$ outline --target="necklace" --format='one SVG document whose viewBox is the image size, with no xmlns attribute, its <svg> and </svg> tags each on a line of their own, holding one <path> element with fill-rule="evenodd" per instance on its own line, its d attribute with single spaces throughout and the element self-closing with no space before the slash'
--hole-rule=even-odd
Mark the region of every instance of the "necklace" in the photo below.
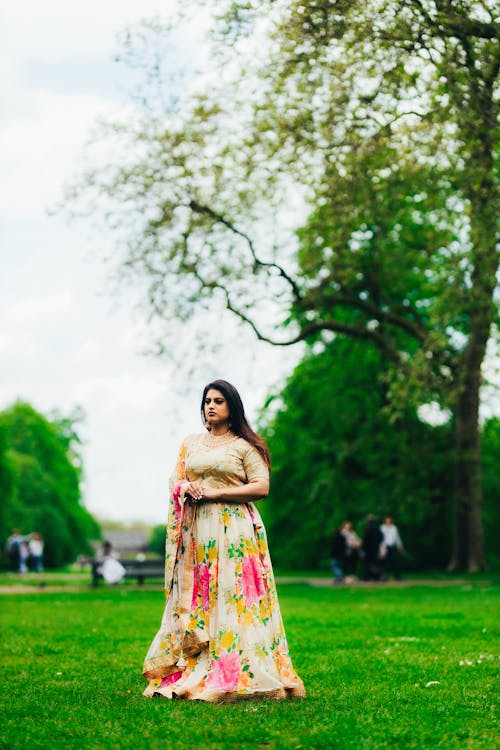
<svg viewBox="0 0 500 750">
<path fill-rule="evenodd" d="M 234 440 L 239 437 L 233 433 L 229 428 L 226 432 L 221 435 L 214 435 L 210 432 L 203 436 L 201 441 L 204 447 L 211 448 L 225 444 Z"/>
</svg>

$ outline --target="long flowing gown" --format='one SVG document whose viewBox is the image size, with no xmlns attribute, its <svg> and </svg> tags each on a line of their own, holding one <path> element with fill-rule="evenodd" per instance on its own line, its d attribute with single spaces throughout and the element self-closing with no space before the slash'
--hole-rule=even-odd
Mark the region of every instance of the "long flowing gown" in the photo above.
<svg viewBox="0 0 500 750">
<path fill-rule="evenodd" d="M 160 628 L 149 649 L 144 663 L 143 674 L 149 682 L 143 695 L 185 698 L 216 702 L 231 702 L 239 699 L 305 697 L 305 689 L 292 664 L 281 616 L 264 527 L 259 512 L 253 503 L 204 502 L 196 504 L 185 498 L 183 489 L 186 482 L 202 479 L 204 484 L 217 488 L 242 485 L 256 478 L 268 477 L 268 468 L 257 450 L 241 437 L 219 442 L 214 438 L 209 446 L 203 434 L 186 437 L 181 447 L 176 468 L 170 482 L 171 491 L 167 527 L 165 578 L 166 604 Z"/>
</svg>

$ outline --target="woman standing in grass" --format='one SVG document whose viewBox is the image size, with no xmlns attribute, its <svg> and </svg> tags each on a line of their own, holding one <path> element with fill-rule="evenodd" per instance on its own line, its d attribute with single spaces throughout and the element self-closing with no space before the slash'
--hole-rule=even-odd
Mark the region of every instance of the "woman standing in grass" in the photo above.
<svg viewBox="0 0 500 750">
<path fill-rule="evenodd" d="M 167 600 L 161 626 L 147 654 L 142 674 L 149 680 L 144 695 L 185 698 L 213 702 L 231 702 L 239 699 L 305 697 L 304 687 L 291 662 L 279 607 L 264 527 L 254 502 L 267 496 L 269 488 L 269 454 L 264 442 L 249 426 L 238 391 L 227 381 L 217 380 L 205 386 L 200 411 L 208 433 L 191 435 L 184 440 L 180 450 L 176 469 L 172 478 L 167 530 L 165 588 Z"/>
</svg>

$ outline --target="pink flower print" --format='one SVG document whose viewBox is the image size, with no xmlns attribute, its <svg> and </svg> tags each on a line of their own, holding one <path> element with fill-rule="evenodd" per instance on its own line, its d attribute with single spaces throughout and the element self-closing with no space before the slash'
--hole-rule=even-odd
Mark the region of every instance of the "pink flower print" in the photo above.
<svg viewBox="0 0 500 750">
<path fill-rule="evenodd" d="M 160 687 L 165 687 L 170 685 L 178 681 L 182 675 L 182 671 L 177 671 L 165 677 L 161 680 Z"/>
<path fill-rule="evenodd" d="M 193 574 L 193 589 L 191 605 L 191 612 L 195 609 L 197 605 L 197 599 L 199 588 L 199 580 L 198 565 L 195 564 Z"/>
<path fill-rule="evenodd" d="M 183 482 L 179 482 L 173 487 L 172 495 L 174 503 L 174 514 L 176 518 L 180 518 L 181 514 L 182 507 L 180 501 L 180 495 L 182 487 Z"/>
<path fill-rule="evenodd" d="M 243 590 L 245 601 L 247 606 L 251 606 L 257 603 L 259 599 L 265 592 L 262 578 L 255 556 L 245 555 L 242 562 L 242 570 Z"/>
<path fill-rule="evenodd" d="M 229 652 L 223 652 L 218 660 L 212 660 L 211 669 L 206 680 L 206 686 L 213 689 L 226 690 L 233 690 L 237 687 L 240 668 L 240 663 L 239 654 L 235 651 Z"/>
<path fill-rule="evenodd" d="M 203 609 L 207 613 L 209 609 L 209 583 L 210 579 L 209 572 L 209 566 L 205 563 L 200 563 L 198 566 L 198 577 L 199 585 L 201 590 Z"/>
</svg>

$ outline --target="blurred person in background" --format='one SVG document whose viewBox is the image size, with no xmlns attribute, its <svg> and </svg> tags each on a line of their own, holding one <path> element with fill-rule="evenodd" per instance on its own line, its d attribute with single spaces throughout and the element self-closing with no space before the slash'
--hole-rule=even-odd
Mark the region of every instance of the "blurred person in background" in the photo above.
<svg viewBox="0 0 500 750">
<path fill-rule="evenodd" d="M 398 529 L 391 516 L 386 516 L 381 528 L 383 536 L 383 544 L 385 549 L 385 553 L 382 559 L 383 567 L 383 574 L 385 578 L 390 570 L 396 580 L 401 580 L 399 564 L 399 555 L 405 552 Z"/>
<path fill-rule="evenodd" d="M 31 568 L 36 572 L 43 572 L 43 557 L 44 543 L 41 534 L 37 532 L 33 532 L 30 536 L 28 543 L 29 560 Z"/>
<path fill-rule="evenodd" d="M 360 538 L 353 529 L 351 521 L 346 520 L 341 527 L 341 531 L 345 538 L 346 542 L 346 547 L 344 571 L 345 575 L 347 578 L 355 576 L 359 559 L 361 546 L 362 542 Z"/>
<path fill-rule="evenodd" d="M 119 583 L 124 579 L 126 571 L 124 567 L 119 561 L 119 554 L 113 550 L 111 542 L 105 540 L 98 558 L 99 566 L 97 570 L 102 576 L 106 583 L 113 585 Z"/>
<path fill-rule="evenodd" d="M 24 536 L 21 540 L 19 547 L 19 572 L 22 574 L 26 574 L 28 571 L 29 552 L 28 543 Z"/>
<path fill-rule="evenodd" d="M 381 547 L 384 538 L 381 530 L 376 518 L 373 514 L 369 514 L 366 519 L 366 523 L 362 541 L 363 565 L 363 580 L 368 581 L 379 581 L 381 578 Z"/>
<path fill-rule="evenodd" d="M 6 550 L 9 561 L 9 569 L 13 572 L 20 572 L 20 549 L 23 538 L 22 538 L 18 529 L 13 529 L 11 534 L 8 538 L 6 544 Z"/>
<path fill-rule="evenodd" d="M 337 527 L 334 531 L 331 542 L 331 564 L 334 577 L 334 583 L 338 584 L 344 582 L 344 570 L 346 559 L 347 542 L 345 537 L 340 528 Z"/>
</svg>

